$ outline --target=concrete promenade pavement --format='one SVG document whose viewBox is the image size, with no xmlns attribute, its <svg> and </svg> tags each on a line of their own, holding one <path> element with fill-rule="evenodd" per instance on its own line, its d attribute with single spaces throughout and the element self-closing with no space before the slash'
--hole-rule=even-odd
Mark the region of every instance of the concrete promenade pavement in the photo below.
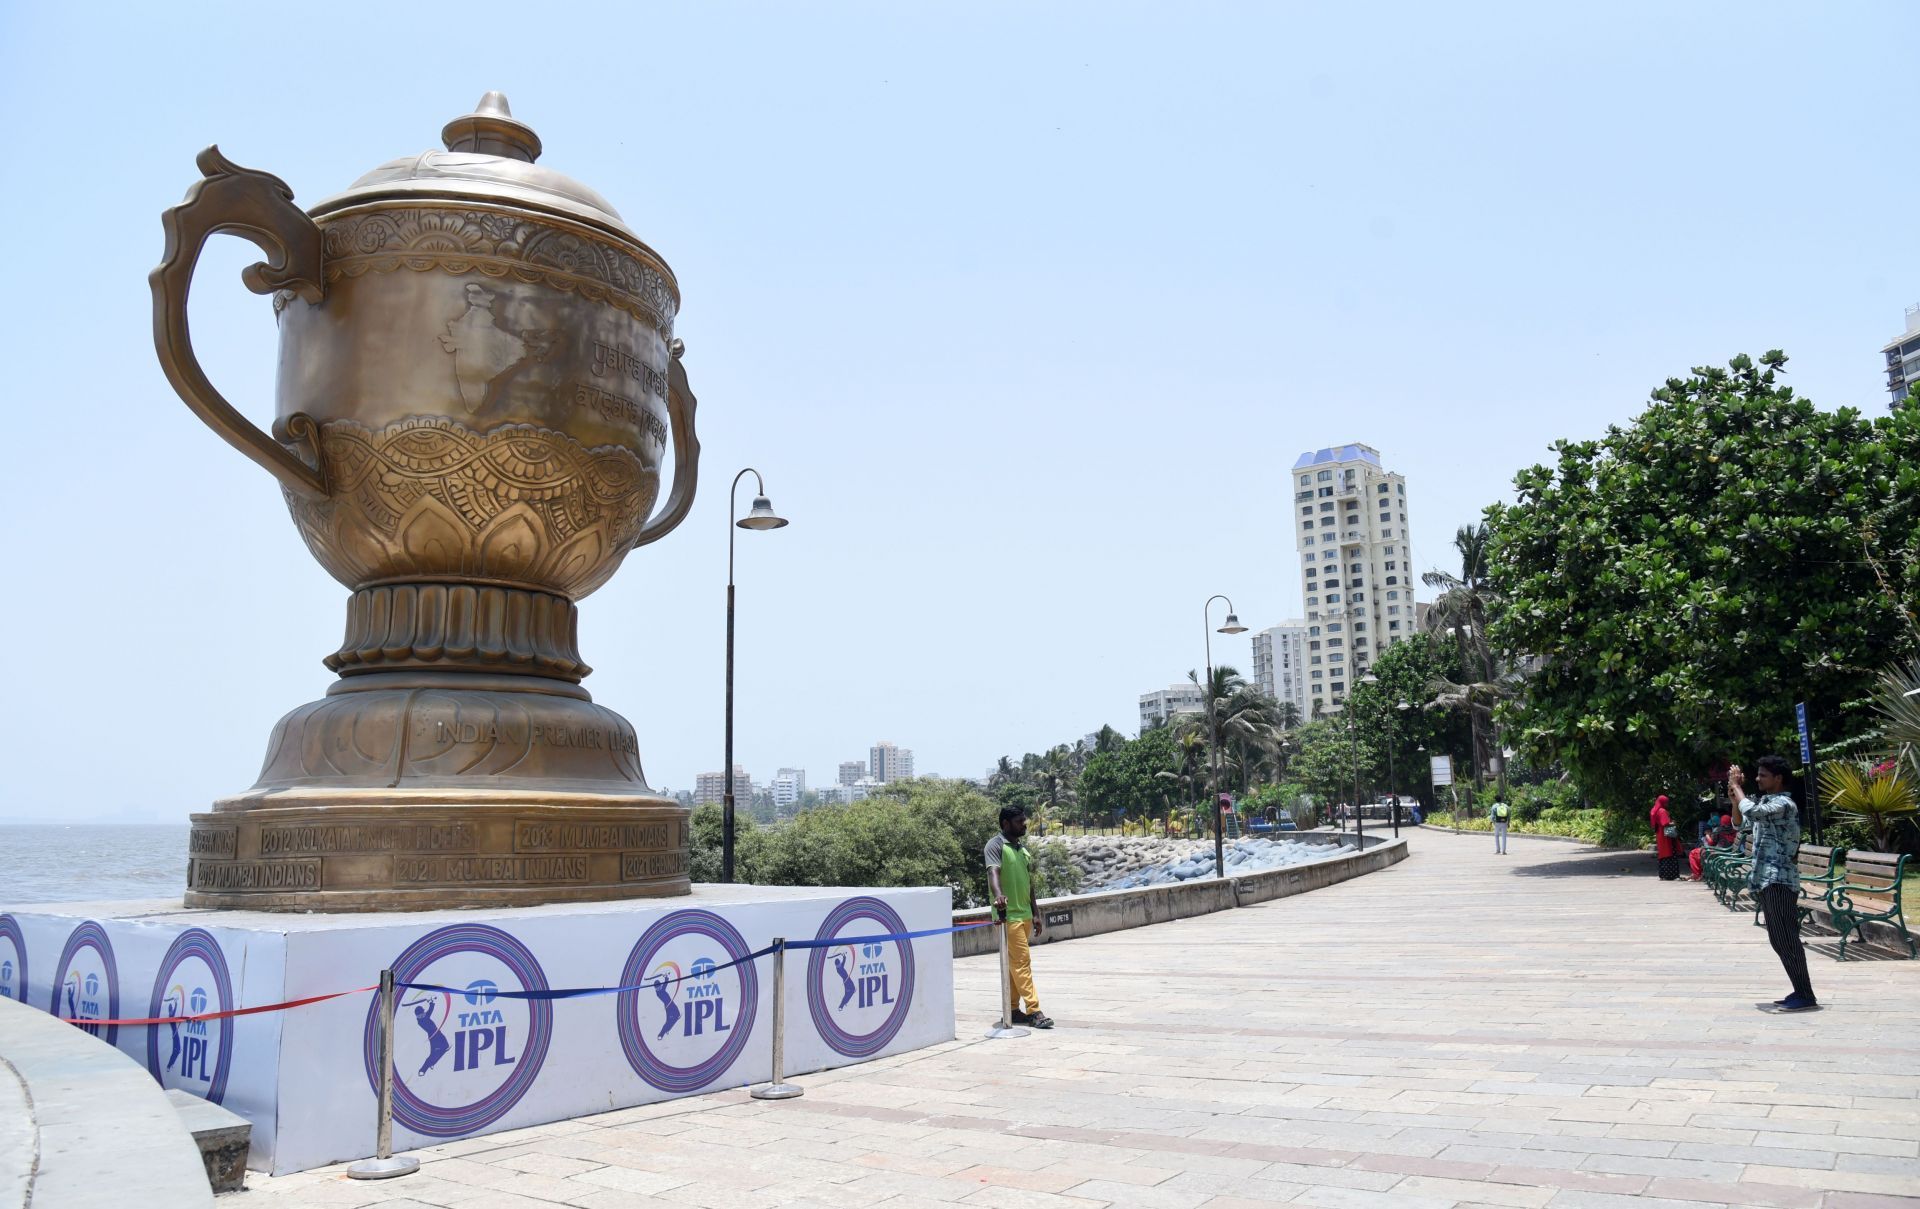
<svg viewBox="0 0 1920 1209">
<path fill-rule="evenodd" d="M 1810 956 L 1823 1011 L 1782 1017 L 1755 1009 L 1788 989 L 1763 933 L 1696 884 L 1658 882 L 1650 855 L 1610 853 L 1517 835 L 1499 858 L 1489 836 L 1409 829 L 1411 857 L 1395 867 L 1306 895 L 1036 950 L 1036 981 L 1058 1029 L 1018 1040 L 980 1041 L 997 1008 L 994 958 L 957 963 L 958 1042 L 802 1080 L 804 1099 L 766 1104 L 731 1091 L 421 1150 L 422 1173 L 389 1183 L 349 1183 L 337 1168 L 272 1179 L 255 1174 L 229 1205 L 489 1209 L 815 1206 L 1234 1209 L 1283 1203 L 1324 1206 L 1508 1206 L 1751 1205 L 1806 1209 L 1920 1205 L 1920 962 Z"/>
</svg>

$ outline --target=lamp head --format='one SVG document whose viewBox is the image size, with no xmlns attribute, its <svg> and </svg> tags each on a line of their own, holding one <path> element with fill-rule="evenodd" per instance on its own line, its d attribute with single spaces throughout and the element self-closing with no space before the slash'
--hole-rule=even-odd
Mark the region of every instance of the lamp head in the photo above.
<svg viewBox="0 0 1920 1209">
<path fill-rule="evenodd" d="M 1246 631 L 1247 627 L 1241 624 L 1235 614 L 1231 612 L 1227 615 L 1224 624 L 1216 631 L 1225 634 L 1238 634 Z"/>
<path fill-rule="evenodd" d="M 775 513 L 767 496 L 762 495 L 755 497 L 749 514 L 736 522 L 738 527 L 753 530 L 770 530 L 785 526 L 790 522 Z"/>
</svg>

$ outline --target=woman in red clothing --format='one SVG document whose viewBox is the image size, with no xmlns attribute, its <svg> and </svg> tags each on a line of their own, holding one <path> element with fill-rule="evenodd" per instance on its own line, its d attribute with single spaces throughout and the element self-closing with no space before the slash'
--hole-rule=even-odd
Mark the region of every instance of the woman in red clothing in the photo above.
<svg viewBox="0 0 1920 1209">
<path fill-rule="evenodd" d="M 1737 831 L 1733 828 L 1730 815 L 1722 815 L 1717 826 L 1703 838 L 1702 846 L 1695 848 L 1688 853 L 1688 858 L 1692 880 L 1702 880 L 1704 871 L 1704 855 L 1707 847 L 1733 847 L 1737 840 Z"/>
<path fill-rule="evenodd" d="M 1668 807 L 1669 798 L 1665 795 L 1658 795 L 1650 813 L 1650 819 L 1656 842 L 1656 853 L 1658 860 L 1658 874 L 1661 880 L 1678 880 L 1680 863 L 1676 829 Z"/>
</svg>

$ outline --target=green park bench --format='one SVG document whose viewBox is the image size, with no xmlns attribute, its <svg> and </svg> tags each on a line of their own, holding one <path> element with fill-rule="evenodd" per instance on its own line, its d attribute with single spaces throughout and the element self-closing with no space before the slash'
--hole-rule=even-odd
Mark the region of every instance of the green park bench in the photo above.
<svg viewBox="0 0 1920 1209">
<path fill-rule="evenodd" d="M 1746 850 L 1749 834 L 1743 830 L 1736 846 L 1709 848 L 1703 859 L 1703 878 L 1720 902 L 1731 910 L 1737 908 L 1740 899 L 1746 890 L 1746 879 L 1752 863 L 1750 854 Z"/>
<path fill-rule="evenodd" d="M 1814 913 L 1811 904 L 1825 902 L 1832 886 L 1845 876 L 1837 871 L 1839 858 L 1844 848 L 1804 844 L 1797 845 L 1795 861 L 1800 878 L 1798 916 L 1801 927 L 1814 921 Z M 1754 925 L 1764 926 L 1757 901 L 1754 905 Z"/>
<path fill-rule="evenodd" d="M 1860 851 L 1848 853 L 1843 878 L 1831 885 L 1826 894 L 1826 903 L 1833 925 L 1840 934 L 1839 957 L 1843 961 L 1849 933 L 1858 935 L 1861 943 L 1867 943 L 1862 925 L 1874 922 L 1888 923 L 1896 927 L 1909 950 L 1910 958 L 1920 954 L 1903 918 L 1902 899 L 1902 879 L 1908 859 L 1908 855 Z"/>
</svg>

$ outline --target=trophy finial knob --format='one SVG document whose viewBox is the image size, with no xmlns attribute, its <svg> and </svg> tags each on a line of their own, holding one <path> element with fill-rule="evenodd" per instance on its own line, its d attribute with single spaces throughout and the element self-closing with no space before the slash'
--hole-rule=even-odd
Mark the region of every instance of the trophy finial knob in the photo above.
<svg viewBox="0 0 1920 1209">
<path fill-rule="evenodd" d="M 530 163 L 536 161 L 542 150 L 541 138 L 528 126 L 513 117 L 506 96 L 500 91 L 489 91 L 481 99 L 473 112 L 448 122 L 441 134 L 447 151 L 493 155 Z"/>
</svg>

